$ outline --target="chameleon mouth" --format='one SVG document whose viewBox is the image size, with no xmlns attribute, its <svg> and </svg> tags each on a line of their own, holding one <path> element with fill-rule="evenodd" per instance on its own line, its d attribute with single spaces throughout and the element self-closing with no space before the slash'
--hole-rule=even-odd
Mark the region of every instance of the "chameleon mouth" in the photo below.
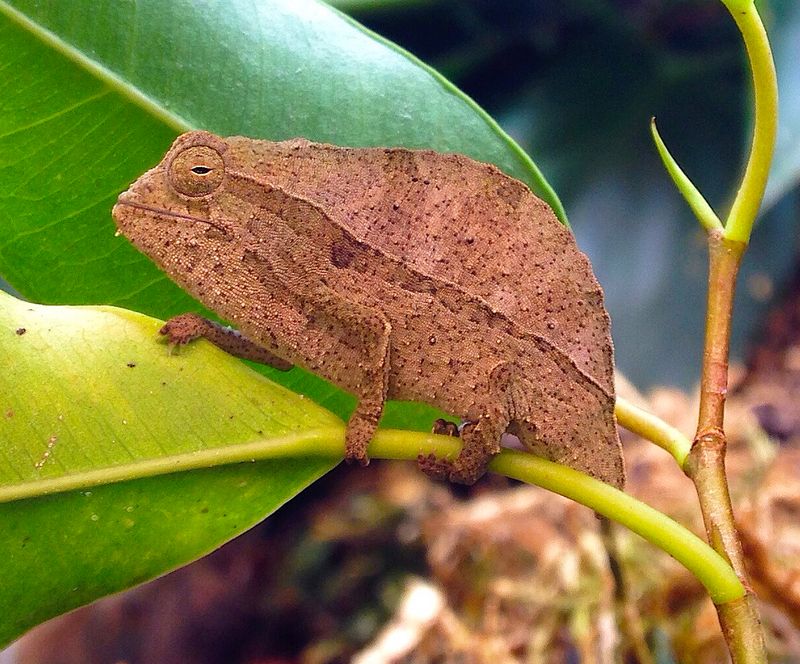
<svg viewBox="0 0 800 664">
<path fill-rule="evenodd" d="M 124 198 L 120 196 L 115 207 L 122 206 L 126 206 L 137 209 L 150 212 L 160 217 L 167 217 L 176 219 L 180 219 L 209 226 L 214 228 L 227 236 L 229 232 L 221 226 L 209 220 L 186 214 L 177 213 Z"/>
</svg>

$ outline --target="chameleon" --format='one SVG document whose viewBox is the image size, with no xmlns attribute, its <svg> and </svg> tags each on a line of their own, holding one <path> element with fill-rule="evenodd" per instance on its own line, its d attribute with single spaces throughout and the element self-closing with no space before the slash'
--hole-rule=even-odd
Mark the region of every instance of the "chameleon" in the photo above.
<svg viewBox="0 0 800 664">
<path fill-rule="evenodd" d="M 617 487 L 624 486 L 624 463 L 614 415 L 613 353 L 603 295 L 588 260 L 549 207 L 520 182 L 495 168 L 462 155 L 401 148 L 348 148 L 296 139 L 278 142 L 192 131 L 178 137 L 159 164 L 142 175 L 119 197 L 112 214 L 120 232 L 182 287 L 237 330 L 226 328 L 190 313 L 169 320 L 162 330 L 177 345 L 202 335 L 234 355 L 255 359 L 285 371 L 298 364 L 356 396 L 358 402 L 345 428 L 345 457 L 366 465 L 368 444 L 377 429 L 387 399 L 422 401 L 460 418 L 461 451 L 454 460 L 419 453 L 420 467 L 430 475 L 470 485 L 483 475 L 506 433 L 516 436 L 525 450 L 590 474 Z"/>
</svg>

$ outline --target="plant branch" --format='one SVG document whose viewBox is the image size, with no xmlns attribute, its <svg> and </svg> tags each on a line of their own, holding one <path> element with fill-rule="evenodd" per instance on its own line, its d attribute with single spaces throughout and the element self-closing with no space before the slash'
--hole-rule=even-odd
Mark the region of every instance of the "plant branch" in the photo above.
<svg viewBox="0 0 800 664">
<path fill-rule="evenodd" d="M 743 178 L 725 225 L 725 238 L 747 244 L 762 200 L 767 181 L 776 139 L 778 120 L 778 94 L 776 73 L 767 35 L 753 0 L 722 0 L 730 12 L 743 37 L 752 72 L 754 108 L 754 124 L 752 145 L 749 158 Z"/>
<path fill-rule="evenodd" d="M 491 461 L 489 470 L 547 489 L 574 500 L 615 521 L 621 523 L 671 555 L 697 577 L 717 605 L 735 602 L 745 596 L 745 589 L 728 563 L 701 539 L 662 513 L 615 488 L 578 471 L 523 452 L 504 450 Z M 90 471 L 2 488 L 1 501 L 17 500 L 66 491 L 89 488 L 110 483 L 216 466 L 267 459 L 293 457 L 325 457 L 341 460 L 344 450 L 344 426 L 336 426 L 275 438 L 175 455 L 128 464 L 124 467 Z M 432 453 L 440 457 L 454 457 L 460 449 L 460 441 L 454 438 L 410 431 L 379 430 L 369 446 L 369 453 L 373 458 L 416 460 L 420 453 Z"/>
<path fill-rule="evenodd" d="M 701 381 L 699 418 L 696 437 L 708 436 L 717 431 L 721 433 L 723 429 L 725 400 L 727 392 L 729 345 L 733 303 L 737 273 L 742 256 L 746 247 L 743 243 L 725 239 L 721 233 L 711 233 L 708 240 L 709 252 L 709 271 L 705 339 Z"/>
<path fill-rule="evenodd" d="M 729 561 L 748 593 L 734 608 L 717 605 L 718 614 L 724 635 L 735 663 L 766 662 L 765 646 L 759 618 L 749 586 L 742 548 L 736 529 L 725 469 L 726 438 L 724 431 L 724 410 L 727 391 L 729 344 L 733 302 L 737 273 L 746 244 L 727 239 L 719 232 L 709 233 L 709 278 L 705 337 L 699 413 L 697 432 L 690 452 L 684 464 L 684 471 L 694 482 L 701 508 L 708 541 L 714 549 Z"/>
<path fill-rule="evenodd" d="M 730 330 L 737 272 L 763 197 L 774 148 L 777 125 L 777 81 L 768 39 L 753 0 L 723 0 L 743 36 L 753 76 L 755 114 L 752 146 L 743 178 L 723 230 L 715 227 L 702 205 L 699 216 L 708 230 L 709 254 L 708 294 L 699 415 L 696 435 L 683 467 L 696 486 L 708 540 L 714 549 L 729 561 L 748 593 L 736 603 L 717 606 L 718 616 L 734 663 L 766 662 L 766 650 L 759 618 L 748 582 L 742 549 L 735 525 L 725 469 L 726 438 L 724 431 L 724 410 L 727 391 Z M 685 194 L 697 192 L 671 158 L 654 130 L 657 147 L 680 191 Z"/>
<path fill-rule="evenodd" d="M 718 604 L 716 608 L 724 636 L 729 648 L 734 664 L 767 664 L 766 650 L 763 633 L 759 617 L 754 604 L 753 593 L 749 591 L 744 597 L 724 604 Z"/>
<path fill-rule="evenodd" d="M 651 441 L 671 454 L 682 469 L 691 448 L 692 442 L 678 430 L 665 422 L 655 415 L 638 407 L 621 397 L 617 395 L 615 407 L 615 414 L 619 425 L 647 440 Z"/>
</svg>

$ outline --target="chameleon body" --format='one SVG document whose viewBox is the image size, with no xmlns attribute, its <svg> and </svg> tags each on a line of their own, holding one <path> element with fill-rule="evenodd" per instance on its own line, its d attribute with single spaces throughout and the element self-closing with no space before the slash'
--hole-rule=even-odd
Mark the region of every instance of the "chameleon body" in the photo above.
<svg viewBox="0 0 800 664">
<path fill-rule="evenodd" d="M 113 214 L 120 231 L 179 284 L 243 333 L 228 349 L 247 346 L 262 352 L 262 360 L 284 369 L 297 363 L 357 396 L 358 405 L 347 425 L 346 456 L 365 463 L 367 445 L 375 431 L 386 399 L 423 401 L 464 419 L 462 452 L 454 462 L 423 458 L 424 470 L 462 483 L 474 483 L 498 451 L 503 432 L 514 433 L 529 451 L 590 473 L 619 487 L 625 479 L 614 415 L 613 358 L 602 294 L 587 260 L 549 208 L 523 184 L 486 165 L 463 156 L 397 148 L 343 148 L 297 139 L 278 143 L 238 137 L 223 139 L 207 132 L 190 132 L 178 138 L 160 164 L 143 175 L 120 197 Z M 174 339 L 183 340 L 180 317 L 167 330 Z"/>
</svg>

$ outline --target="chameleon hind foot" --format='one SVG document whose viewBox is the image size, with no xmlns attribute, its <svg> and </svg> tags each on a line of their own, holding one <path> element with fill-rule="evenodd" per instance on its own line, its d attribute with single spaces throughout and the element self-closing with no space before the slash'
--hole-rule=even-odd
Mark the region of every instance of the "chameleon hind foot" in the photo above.
<svg viewBox="0 0 800 664">
<path fill-rule="evenodd" d="M 432 454 L 419 454 L 417 458 L 417 465 L 422 472 L 432 479 L 437 480 L 444 481 L 448 480 L 453 466 L 453 462 L 448 460 L 439 458 Z"/>
<path fill-rule="evenodd" d="M 434 434 L 455 437 L 460 437 L 460 427 L 454 422 L 449 421 L 442 418 L 439 418 L 434 421 L 432 428 L 432 433 Z"/>
<path fill-rule="evenodd" d="M 455 427 L 458 435 L 462 440 L 462 447 L 455 460 L 441 459 L 432 454 L 418 456 L 418 467 L 432 479 L 445 479 L 458 484 L 472 485 L 485 474 L 490 461 L 500 450 L 500 437 L 507 426 L 507 420 L 501 416 L 494 418 L 483 417 L 476 421 L 467 420 L 461 426 Z M 452 424 L 442 420 L 434 424 L 449 430 Z"/>
<path fill-rule="evenodd" d="M 469 486 L 473 484 L 485 474 L 491 456 L 484 459 L 458 457 L 455 461 L 440 458 L 433 454 L 420 454 L 417 458 L 417 463 L 420 470 L 432 479 L 452 482 Z"/>
</svg>

